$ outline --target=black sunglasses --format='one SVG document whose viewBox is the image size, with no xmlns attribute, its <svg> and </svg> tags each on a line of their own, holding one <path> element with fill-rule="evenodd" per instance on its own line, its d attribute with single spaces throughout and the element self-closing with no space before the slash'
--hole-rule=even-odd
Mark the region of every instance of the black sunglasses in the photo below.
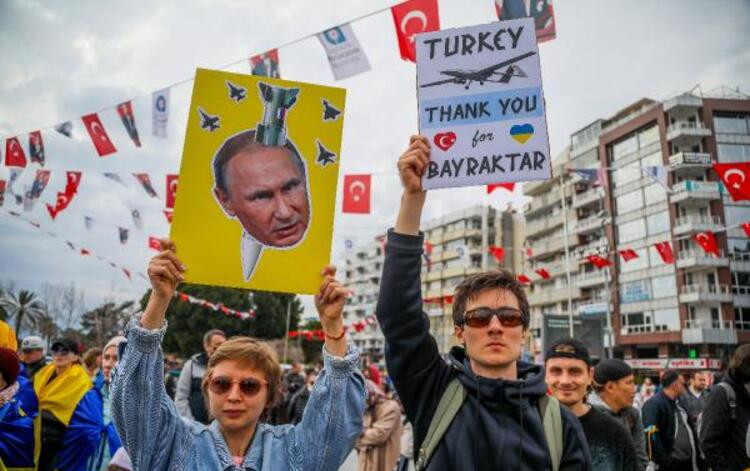
<svg viewBox="0 0 750 471">
<path fill-rule="evenodd" d="M 264 384 L 268 384 L 267 381 L 261 381 L 254 378 L 246 378 L 242 380 L 235 380 L 222 376 L 211 378 L 209 385 L 209 390 L 215 394 L 222 395 L 228 393 L 234 383 L 239 383 L 242 394 L 250 397 L 258 394 Z"/>
<path fill-rule="evenodd" d="M 518 309 L 510 307 L 501 307 L 496 309 L 492 309 L 487 307 L 480 307 L 465 312 L 462 323 L 475 328 L 480 328 L 487 327 L 490 323 L 493 316 L 496 316 L 503 327 L 517 327 L 524 323 L 525 317 L 522 311 Z"/>
<path fill-rule="evenodd" d="M 60 346 L 56 346 L 51 349 L 51 352 L 54 354 L 66 355 L 70 353 L 72 351 L 65 347 Z"/>
</svg>

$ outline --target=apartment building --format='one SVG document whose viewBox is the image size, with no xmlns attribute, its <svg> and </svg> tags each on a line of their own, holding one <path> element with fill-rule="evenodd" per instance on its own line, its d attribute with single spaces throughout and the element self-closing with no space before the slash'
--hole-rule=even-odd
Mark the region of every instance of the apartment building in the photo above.
<svg viewBox="0 0 750 471">
<path fill-rule="evenodd" d="M 566 313 L 569 306 L 578 316 L 606 313 L 608 292 L 616 355 L 628 359 L 634 366 L 648 368 L 680 360 L 683 367 L 717 367 L 739 343 L 750 342 L 750 242 L 738 227 L 725 232 L 724 227 L 750 221 L 750 204 L 732 202 L 711 166 L 713 162 L 750 161 L 750 98 L 725 89 L 713 94 L 683 94 L 661 102 L 643 98 L 607 119 L 597 120 L 571 136 L 570 149 L 555 162 L 556 179 L 525 186 L 524 192 L 533 199 L 526 211 L 528 236 L 534 251 L 529 266 L 552 266 L 553 279 L 536 285 L 530 297 L 533 312 L 543 314 L 547 312 Z M 715 232 L 720 249 L 720 257 L 709 256 L 691 239 L 696 233 L 708 230 Z M 566 168 L 605 168 L 607 177 L 599 185 L 568 172 Z M 564 259 L 565 232 L 571 257 L 571 289 L 555 263 Z M 609 254 L 611 269 L 599 270 L 584 261 L 586 254 Z M 675 254 L 676 263 L 665 263 L 652 245 L 669 240 Z M 666 166 L 667 189 L 648 174 L 647 169 Z M 616 252 L 626 248 L 633 249 L 639 257 L 626 262 Z M 570 222 L 561 237 L 560 229 L 566 219 Z M 562 297 L 565 290 L 570 301 Z"/>
</svg>

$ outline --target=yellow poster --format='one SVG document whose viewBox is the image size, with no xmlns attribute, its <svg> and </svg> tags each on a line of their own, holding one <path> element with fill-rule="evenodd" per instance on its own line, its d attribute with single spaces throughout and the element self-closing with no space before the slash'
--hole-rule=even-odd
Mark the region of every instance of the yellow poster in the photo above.
<svg viewBox="0 0 750 471">
<path fill-rule="evenodd" d="M 344 115 L 345 89 L 202 69 L 198 69 L 195 78 L 170 236 L 177 246 L 178 255 L 187 268 L 186 282 L 262 290 L 306 294 L 318 292 L 321 268 L 329 264 Z"/>
</svg>

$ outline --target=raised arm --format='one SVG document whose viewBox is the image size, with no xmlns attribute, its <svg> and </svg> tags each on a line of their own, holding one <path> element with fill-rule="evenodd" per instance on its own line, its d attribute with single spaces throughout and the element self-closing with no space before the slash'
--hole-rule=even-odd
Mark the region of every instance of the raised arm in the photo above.
<svg viewBox="0 0 750 471">
<path fill-rule="evenodd" d="M 385 252 L 385 259 L 376 313 L 385 338 L 385 353 L 388 370 L 400 397 L 407 415 L 412 423 L 427 424 L 447 383 L 450 369 L 440 358 L 436 343 L 429 333 L 429 322 L 422 308 L 422 301 L 420 276 L 423 238 L 419 231 L 420 220 L 426 194 L 422 186 L 421 178 L 428 165 L 430 150 L 426 138 L 413 135 L 408 149 L 399 159 L 398 168 L 403 188 L 403 193 L 395 229 L 389 232 Z M 427 430 L 415 429 L 415 441 L 419 443 Z"/>
<path fill-rule="evenodd" d="M 291 434 L 292 447 L 297 451 L 291 455 L 301 456 L 300 469 L 318 471 L 339 469 L 349 453 L 361 431 L 365 399 L 364 379 L 358 369 L 359 353 L 356 347 L 348 346 L 341 314 L 349 291 L 335 279 L 335 268 L 329 265 L 322 273 L 324 279 L 319 292 L 315 297 L 315 303 L 325 336 L 325 342 L 323 350 L 324 367 L 317 379 L 314 389 L 305 408 L 301 422 L 294 427 Z"/>
<path fill-rule="evenodd" d="M 174 244 L 162 239 L 162 252 L 150 261 L 148 272 L 153 289 L 146 309 L 140 320 L 132 319 L 126 329 L 127 342 L 120 345 L 120 361 L 113 371 L 111 411 L 118 434 L 136 469 L 152 471 L 161 471 L 180 466 L 180 460 L 189 447 L 188 423 L 182 421 L 173 402 L 167 397 L 164 382 L 161 341 L 166 330 L 164 317 L 169 303 L 182 276 L 183 267 L 174 253 Z"/>
</svg>

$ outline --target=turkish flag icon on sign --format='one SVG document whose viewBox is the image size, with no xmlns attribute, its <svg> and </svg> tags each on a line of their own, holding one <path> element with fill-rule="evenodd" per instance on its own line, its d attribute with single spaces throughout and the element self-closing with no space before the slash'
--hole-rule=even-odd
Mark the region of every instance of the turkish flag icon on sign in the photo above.
<svg viewBox="0 0 750 471">
<path fill-rule="evenodd" d="M 366 214 L 370 214 L 370 197 L 371 175 L 344 175 L 344 189 L 343 206 L 342 211 L 345 213 Z"/>
<path fill-rule="evenodd" d="M 742 163 L 723 163 L 725 164 L 714 163 L 713 167 L 723 182 L 731 196 L 733 201 L 750 200 L 750 162 Z"/>
<path fill-rule="evenodd" d="M 19 167 L 24 168 L 27 164 L 25 153 L 17 137 L 15 137 L 6 139 L 5 162 L 5 166 Z"/>
<path fill-rule="evenodd" d="M 81 118 L 90 136 L 99 156 L 102 157 L 117 151 L 107 134 L 98 116 L 96 113 L 92 113 Z"/>
<path fill-rule="evenodd" d="M 438 7 L 438 0 L 411 0 L 399 4 L 391 8 L 393 18 L 396 30 L 400 53 L 402 59 L 416 62 L 415 35 L 420 33 L 440 30 Z"/>
<path fill-rule="evenodd" d="M 167 174 L 166 177 L 166 207 L 170 209 L 174 208 L 175 199 L 177 190 L 178 180 L 178 174 Z"/>
</svg>

